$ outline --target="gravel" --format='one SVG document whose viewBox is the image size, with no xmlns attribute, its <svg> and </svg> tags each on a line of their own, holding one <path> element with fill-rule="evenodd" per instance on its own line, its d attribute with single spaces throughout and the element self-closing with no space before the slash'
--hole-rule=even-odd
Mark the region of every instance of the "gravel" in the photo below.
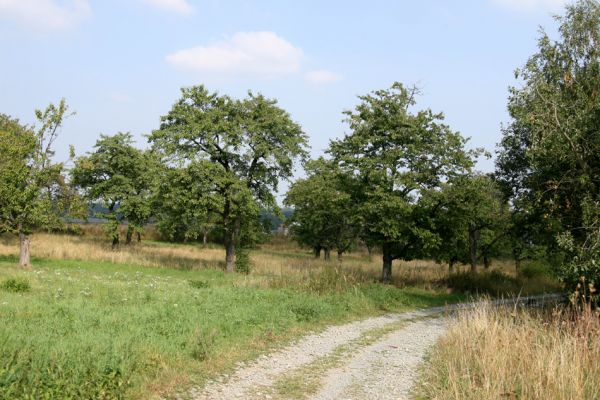
<svg viewBox="0 0 600 400">
<path fill-rule="evenodd" d="M 446 318 L 437 318 L 412 323 L 388 335 L 378 342 L 360 349 L 350 360 L 340 367 L 329 370 L 322 380 L 322 386 L 318 393 L 310 398 L 315 400 L 344 399 L 407 399 L 417 377 L 418 366 L 429 347 L 433 345 L 444 331 L 446 326 Z"/>
<path fill-rule="evenodd" d="M 425 310 L 394 314 L 371 318 L 342 325 L 332 326 L 319 333 L 308 335 L 285 348 L 270 355 L 261 357 L 252 363 L 245 365 L 241 365 L 230 375 L 220 377 L 210 382 L 203 388 L 193 388 L 188 395 L 193 399 L 203 400 L 232 399 L 270 398 L 270 389 L 277 379 L 289 372 L 311 363 L 321 357 L 331 354 L 334 350 L 355 340 L 364 333 L 400 321 L 425 317 L 441 313 L 445 308 L 435 308 Z M 372 350 L 378 352 L 373 354 L 382 362 L 387 362 L 384 358 L 388 355 L 386 351 L 396 346 L 410 347 L 416 344 L 416 338 L 422 338 L 422 342 L 433 343 L 433 340 L 425 340 L 429 333 L 421 334 L 416 334 L 418 330 L 428 325 L 436 326 L 440 325 L 433 320 L 413 323 L 398 331 L 384 337 L 381 341 L 366 347 L 356 355 L 361 355 L 368 362 L 364 352 Z M 407 346 L 401 344 L 403 335 L 400 333 L 414 326 L 407 337 Z M 422 345 L 416 349 L 414 354 L 421 354 L 426 346 Z M 402 362 L 401 354 L 392 363 L 399 366 Z M 348 386 L 354 382 L 347 377 Z M 395 378 L 384 387 L 395 383 Z M 371 364 L 377 363 L 377 359 L 371 359 Z M 324 387 L 330 387 L 326 378 Z M 391 344 L 387 344 L 387 340 L 396 340 Z M 336 398 L 325 394 L 323 398 Z M 349 363 L 359 362 L 352 358 Z M 333 390 L 342 390 L 337 385 Z M 336 380 L 335 375 L 329 379 Z M 412 355 L 409 361 L 414 362 Z M 378 345 L 384 346 L 379 350 Z M 326 373 L 328 378 L 332 374 Z"/>
</svg>

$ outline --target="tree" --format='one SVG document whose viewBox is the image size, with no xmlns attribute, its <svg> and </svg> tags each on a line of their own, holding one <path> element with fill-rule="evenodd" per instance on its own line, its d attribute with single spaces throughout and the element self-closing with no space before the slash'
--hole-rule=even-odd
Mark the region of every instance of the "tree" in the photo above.
<svg viewBox="0 0 600 400">
<path fill-rule="evenodd" d="M 451 272 L 454 263 L 459 262 L 470 263 L 471 271 L 476 272 L 479 259 L 483 259 L 486 268 L 490 266 L 492 256 L 495 250 L 507 233 L 508 224 L 508 210 L 501 191 L 490 176 L 479 174 L 469 174 L 456 177 L 443 185 L 443 189 L 438 196 L 438 201 L 441 205 L 435 217 L 436 231 L 440 236 L 440 245 L 434 252 L 437 259 L 449 262 Z"/>
<path fill-rule="evenodd" d="M 356 179 L 362 189 L 360 206 L 356 211 L 364 222 L 362 229 L 370 238 L 382 248 L 383 256 L 382 281 L 391 280 L 392 264 L 393 259 L 410 259 L 418 257 L 436 245 L 437 237 L 428 224 L 423 225 L 422 201 L 424 192 L 437 189 L 442 182 L 458 174 L 465 174 L 473 165 L 472 154 L 464 150 L 466 140 L 443 123 L 443 114 L 435 114 L 430 109 L 413 113 L 409 110 L 415 103 L 416 89 L 408 89 L 399 83 L 394 83 L 390 89 L 376 91 L 358 98 L 362 101 L 354 110 L 345 112 L 352 132 L 341 140 L 331 142 L 329 152 L 342 170 Z"/>
<path fill-rule="evenodd" d="M 39 126 L 35 127 L 25 126 L 8 116 L 0 114 L 0 231 L 18 234 L 20 242 L 20 266 L 25 267 L 30 266 L 30 235 L 36 229 L 42 227 L 49 228 L 63 225 L 61 217 L 68 211 L 71 194 L 62 174 L 63 164 L 53 162 L 52 158 L 54 154 L 52 147 L 64 119 L 67 115 L 68 107 L 63 99 L 57 106 L 51 104 L 43 111 L 36 109 L 35 113 Z"/>
<path fill-rule="evenodd" d="M 322 249 L 325 253 L 325 259 L 329 259 L 331 249 L 337 249 L 338 260 L 357 240 L 360 228 L 358 217 L 352 210 L 356 209 L 355 198 L 352 194 L 351 177 L 345 176 L 334 163 L 321 158 L 308 163 L 306 168 L 308 177 L 297 181 L 291 186 L 286 196 L 285 204 L 295 209 L 290 221 L 293 234 L 300 244 L 310 246 L 315 251 L 315 257 L 319 257 Z"/>
<path fill-rule="evenodd" d="M 301 129 L 275 101 L 250 92 L 244 100 L 237 100 L 215 93 L 210 93 L 203 85 L 182 89 L 182 97 L 161 120 L 160 128 L 152 133 L 149 139 L 153 145 L 172 158 L 187 162 L 204 160 L 218 165 L 219 171 L 213 177 L 217 191 L 223 202 L 223 208 L 219 212 L 219 224 L 224 232 L 224 243 L 226 251 L 226 268 L 228 272 L 234 271 L 235 248 L 240 238 L 245 216 L 252 214 L 249 210 L 257 210 L 257 204 L 267 209 L 276 207 L 274 195 L 280 179 L 288 179 L 292 174 L 295 160 L 305 158 L 307 138 Z"/>
<path fill-rule="evenodd" d="M 572 258 L 577 256 L 577 249 L 584 250 L 587 244 L 594 241 L 590 236 L 595 234 L 597 225 L 591 211 L 600 200 L 600 191 L 598 185 L 600 173 L 600 103 L 598 99 L 600 88 L 600 4 L 594 0 L 582 0 L 567 7 L 565 15 L 557 18 L 560 24 L 558 40 L 554 41 L 543 31 L 538 42 L 538 50 L 516 74 L 523 84 L 510 90 L 509 107 L 512 123 L 505 131 L 501 145 L 497 175 L 506 182 L 513 181 L 518 184 L 517 190 L 513 195 L 513 202 L 532 215 L 538 215 L 542 233 L 554 237 L 561 232 L 562 244 L 571 243 L 568 247 Z M 566 265 L 560 272 L 563 279 L 570 284 L 576 284 L 580 276 L 586 276 L 589 281 L 600 283 L 600 268 L 581 267 L 576 269 Z M 526 166 L 522 173 L 515 173 L 515 167 Z"/>
<path fill-rule="evenodd" d="M 201 236 L 205 245 L 207 230 L 211 228 L 215 214 L 222 212 L 223 206 L 222 198 L 218 194 L 218 190 L 213 179 L 214 174 L 220 173 L 219 167 L 209 161 L 195 161 L 184 167 L 173 167 L 165 166 L 161 172 L 153 204 L 158 228 L 161 233 L 173 240 L 194 240 Z"/>
<path fill-rule="evenodd" d="M 130 244 L 134 231 L 140 234 L 151 214 L 151 191 L 156 171 L 156 162 L 150 152 L 145 152 L 134 147 L 132 135 L 128 133 L 118 133 L 112 136 L 102 135 L 95 145 L 94 151 L 77 159 L 71 173 L 72 183 L 84 191 L 86 198 L 93 202 L 99 201 L 108 211 L 102 213 L 102 217 L 108 220 L 105 227 L 112 241 L 113 248 L 119 244 L 120 238 L 120 224 L 126 219 L 128 223 L 126 238 L 126 243 Z"/>
</svg>

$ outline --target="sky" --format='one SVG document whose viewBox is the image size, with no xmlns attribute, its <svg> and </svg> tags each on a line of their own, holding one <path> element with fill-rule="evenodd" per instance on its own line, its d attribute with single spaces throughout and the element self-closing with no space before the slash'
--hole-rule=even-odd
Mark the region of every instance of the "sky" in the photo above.
<svg viewBox="0 0 600 400">
<path fill-rule="evenodd" d="M 492 153 L 501 136 L 501 124 L 509 121 L 506 108 L 509 85 L 518 85 L 513 73 L 535 52 L 540 25 L 552 33 L 557 27 L 552 15 L 561 12 L 566 0 L 471 0 L 371 1 L 343 0 L 319 1 L 261 0 L 0 0 L 0 112 L 19 118 L 24 123 L 34 123 L 34 110 L 65 98 L 75 115 L 67 119 L 56 143 L 56 160 L 66 160 L 70 143 L 79 155 L 91 150 L 99 135 L 131 131 L 141 148 L 147 146 L 145 135 L 158 128 L 159 120 L 179 97 L 181 87 L 202 84 L 223 94 L 243 98 L 249 89 L 275 99 L 309 135 L 312 156 L 322 155 L 330 140 L 349 132 L 341 112 L 357 105 L 357 96 L 390 86 L 395 81 L 422 88 L 417 107 L 445 113 L 447 124 L 470 139 L 470 147 L 483 147 Z M 493 159 L 478 162 L 478 169 L 485 172 L 493 170 Z"/>
</svg>

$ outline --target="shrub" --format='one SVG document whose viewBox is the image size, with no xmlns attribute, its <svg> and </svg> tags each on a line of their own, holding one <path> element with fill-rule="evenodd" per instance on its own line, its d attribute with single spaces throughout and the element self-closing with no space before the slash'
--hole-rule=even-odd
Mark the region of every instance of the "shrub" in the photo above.
<svg viewBox="0 0 600 400">
<path fill-rule="evenodd" d="M 9 278 L 0 283 L 0 288 L 6 291 L 18 293 L 16 292 L 28 292 L 31 288 L 29 281 L 23 278 Z"/>
<path fill-rule="evenodd" d="M 477 294 L 486 294 L 498 296 L 518 293 L 522 285 L 518 278 L 512 277 L 502 272 L 495 270 L 478 273 L 463 272 L 450 275 L 447 279 L 448 287 L 460 292 L 467 292 Z"/>
<path fill-rule="evenodd" d="M 550 267 L 540 262 L 533 262 L 523 267 L 519 271 L 519 275 L 525 278 L 529 279 L 537 277 L 549 276 L 553 275 Z"/>
<path fill-rule="evenodd" d="M 202 280 L 190 280 L 188 281 L 190 286 L 197 289 L 201 289 L 210 287 L 210 285 L 208 281 Z"/>
<path fill-rule="evenodd" d="M 215 343 L 216 333 L 215 330 L 209 334 L 205 333 L 202 329 L 197 329 L 191 337 L 189 342 L 190 354 L 194 359 L 199 361 L 203 361 L 209 358 L 213 351 Z"/>
<path fill-rule="evenodd" d="M 248 275 L 250 272 L 252 267 L 248 249 L 244 247 L 240 246 L 236 249 L 236 257 L 235 266 L 236 272 Z"/>
</svg>

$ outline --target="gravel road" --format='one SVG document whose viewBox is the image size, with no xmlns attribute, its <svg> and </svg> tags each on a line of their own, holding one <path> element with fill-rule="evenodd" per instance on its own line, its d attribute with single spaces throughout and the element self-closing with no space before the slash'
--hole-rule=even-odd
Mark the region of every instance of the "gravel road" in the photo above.
<svg viewBox="0 0 600 400">
<path fill-rule="evenodd" d="M 318 371 L 319 378 L 312 394 L 315 399 L 357 398 L 384 399 L 399 399 L 408 394 L 415 377 L 415 369 L 428 347 L 432 345 L 444 329 L 444 319 L 440 317 L 444 309 L 439 308 L 387 315 L 330 327 L 321 332 L 306 336 L 285 348 L 272 354 L 264 356 L 249 364 L 240 366 L 230 375 L 221 377 L 201 388 L 192 389 L 188 396 L 194 399 L 272 399 L 296 397 L 278 389 L 278 384 L 297 371 L 310 370 L 314 363 L 316 368 L 320 361 L 334 358 L 336 362 L 330 363 L 332 368 Z M 374 340 L 368 341 L 369 333 L 385 332 Z"/>
<path fill-rule="evenodd" d="M 409 394 L 417 376 L 417 368 L 427 351 L 443 333 L 449 318 L 445 312 L 470 309 L 482 303 L 466 303 L 447 307 L 440 307 L 370 318 L 342 325 L 332 326 L 321 332 L 309 335 L 272 354 L 263 356 L 248 364 L 241 364 L 229 375 L 224 375 L 200 388 L 195 388 L 179 397 L 187 399 L 203 400 L 236 399 L 361 399 L 405 399 Z M 563 300 L 564 295 L 554 294 L 513 299 L 494 300 L 487 303 L 500 307 L 534 307 Z"/>
</svg>

